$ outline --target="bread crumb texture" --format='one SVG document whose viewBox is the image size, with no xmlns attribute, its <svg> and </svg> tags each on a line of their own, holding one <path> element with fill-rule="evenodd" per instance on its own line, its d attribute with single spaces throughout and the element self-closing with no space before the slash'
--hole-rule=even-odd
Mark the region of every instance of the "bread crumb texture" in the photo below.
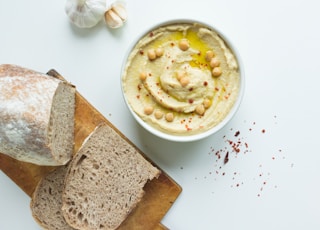
<svg viewBox="0 0 320 230">
<path fill-rule="evenodd" d="M 149 163 L 133 146 L 126 141 L 114 130 L 106 125 L 100 125 L 95 130 L 87 139 L 79 151 L 71 162 L 65 180 L 65 186 L 63 194 L 63 201 L 62 208 L 63 214 L 67 222 L 73 227 L 77 229 L 116 229 L 123 221 L 142 198 L 144 193 L 143 188 L 147 181 L 152 179 L 160 174 L 160 171 Z"/>
<path fill-rule="evenodd" d="M 41 180 L 36 188 L 31 201 L 30 207 L 34 218 L 38 223 L 41 226 L 45 229 L 52 230 L 72 230 L 75 229 L 68 225 L 63 216 L 61 211 L 62 203 L 62 193 L 64 185 L 64 180 L 67 170 L 67 166 L 60 166 Z"/>
</svg>

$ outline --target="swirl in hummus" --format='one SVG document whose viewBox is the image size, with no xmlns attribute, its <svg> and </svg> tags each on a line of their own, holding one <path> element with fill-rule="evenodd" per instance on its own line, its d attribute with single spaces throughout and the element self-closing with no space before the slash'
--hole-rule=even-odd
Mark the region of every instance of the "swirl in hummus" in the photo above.
<svg viewBox="0 0 320 230">
<path fill-rule="evenodd" d="M 239 93 L 240 77 L 237 61 L 233 53 L 222 38 L 214 31 L 201 25 L 184 23 L 186 24 L 174 24 L 158 28 L 145 35 L 135 46 L 129 55 L 122 76 L 122 83 L 125 96 L 128 103 L 132 110 L 145 121 L 157 129 L 173 135 L 190 135 L 205 131 L 219 124 L 226 116 L 233 106 Z"/>
</svg>

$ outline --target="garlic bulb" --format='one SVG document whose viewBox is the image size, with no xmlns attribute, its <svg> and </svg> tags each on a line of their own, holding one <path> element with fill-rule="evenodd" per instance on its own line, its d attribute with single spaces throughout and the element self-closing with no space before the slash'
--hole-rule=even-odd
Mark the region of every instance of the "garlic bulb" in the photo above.
<svg viewBox="0 0 320 230">
<path fill-rule="evenodd" d="M 107 25 L 111 28 L 118 28 L 122 26 L 126 22 L 127 18 L 127 13 L 126 9 L 125 4 L 123 1 L 119 1 L 117 0 L 115 1 L 107 7 L 107 11 L 105 13 L 105 21 Z"/>
<path fill-rule="evenodd" d="M 94 26 L 102 19 L 104 14 L 106 10 L 106 0 L 67 0 L 65 7 L 65 10 L 72 23 L 81 28 L 89 28 Z"/>
</svg>

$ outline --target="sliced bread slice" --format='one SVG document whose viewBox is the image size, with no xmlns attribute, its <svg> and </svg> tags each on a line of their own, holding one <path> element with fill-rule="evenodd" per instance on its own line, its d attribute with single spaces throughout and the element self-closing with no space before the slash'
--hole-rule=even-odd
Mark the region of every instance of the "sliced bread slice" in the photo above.
<svg viewBox="0 0 320 230">
<path fill-rule="evenodd" d="M 65 179 L 65 186 L 62 197 L 63 201 L 62 210 L 64 216 L 69 225 L 77 229 L 90 229 L 94 230 L 101 229 L 115 229 L 125 220 L 128 215 L 142 198 L 144 193 L 143 188 L 147 181 L 159 176 L 160 171 L 149 162 L 130 144 L 114 130 L 106 124 L 100 124 L 86 140 L 76 155 L 72 160 Z"/>
<path fill-rule="evenodd" d="M 50 230 L 73 230 L 72 226 L 69 226 L 65 220 L 61 210 L 62 204 L 62 193 L 64 186 L 64 180 L 67 170 L 67 165 L 58 167 L 42 179 L 37 186 L 33 194 L 30 205 L 31 210 L 34 218 L 39 225 L 45 229 Z"/>
</svg>

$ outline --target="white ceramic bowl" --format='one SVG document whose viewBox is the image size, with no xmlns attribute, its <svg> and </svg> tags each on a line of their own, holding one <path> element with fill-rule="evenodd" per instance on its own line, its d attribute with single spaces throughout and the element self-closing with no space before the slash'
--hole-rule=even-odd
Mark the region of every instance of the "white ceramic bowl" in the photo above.
<svg viewBox="0 0 320 230">
<path fill-rule="evenodd" d="M 164 22 L 156 25 L 149 29 L 136 39 L 133 43 L 129 48 L 128 52 L 125 56 L 123 65 L 121 71 L 121 86 L 124 99 L 129 110 L 132 115 L 139 124 L 148 131 L 153 134 L 159 137 L 170 141 L 179 142 L 187 142 L 196 141 L 207 137 L 215 133 L 221 129 L 230 121 L 237 111 L 239 107 L 243 97 L 245 85 L 244 71 L 242 63 L 238 52 L 228 38 L 220 31 L 211 25 L 209 25 L 206 23 L 195 20 L 183 19 L 177 19 Z M 181 23 L 196 23 L 213 30 L 222 38 L 234 55 L 238 63 L 240 76 L 240 87 L 238 95 L 236 101 L 227 115 L 219 124 L 215 126 L 210 129 L 203 132 L 190 135 L 183 135 L 169 134 L 161 131 L 155 128 L 147 123 L 143 120 L 134 112 L 129 103 L 124 93 L 123 84 L 123 74 L 127 61 L 128 57 L 135 46 L 141 38 L 148 34 L 152 31 L 159 27 L 168 25 L 173 24 L 178 24 Z"/>
</svg>

